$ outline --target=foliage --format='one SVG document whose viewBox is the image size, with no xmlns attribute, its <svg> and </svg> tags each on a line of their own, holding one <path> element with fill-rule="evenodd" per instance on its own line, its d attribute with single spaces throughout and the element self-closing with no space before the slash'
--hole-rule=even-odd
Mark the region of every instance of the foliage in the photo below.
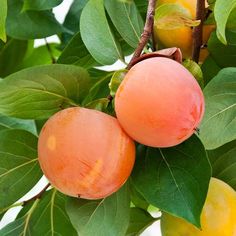
<svg viewBox="0 0 236 236">
<path fill-rule="evenodd" d="M 126 1 L 116 0 L 74 0 L 63 24 L 57 21 L 52 10 L 64 0 L 0 0 L 0 151 L 0 217 L 33 187 L 43 175 L 40 169 L 37 158 L 37 136 L 44 122 L 58 111 L 68 107 L 81 106 L 104 111 L 115 116 L 113 102 L 109 99 L 114 96 L 127 70 L 107 72 L 98 66 L 110 65 L 119 60 L 125 62 L 127 56 L 137 48 L 143 30 L 147 7 L 147 1 L 137 0 Z M 119 191 L 104 199 L 96 200 L 87 200 L 70 198 L 52 188 L 47 191 L 38 199 L 33 199 L 26 204 L 20 203 L 22 209 L 15 220 L 0 230 L 0 235 L 59 235 L 63 236 L 72 235 L 92 236 L 97 235 L 131 236 L 138 235 L 157 219 L 152 217 L 148 211 L 148 206 L 154 206 L 162 211 L 184 219 L 200 228 L 200 216 L 205 200 L 211 175 L 224 181 L 236 189 L 235 165 L 236 161 L 236 12 L 236 0 L 217 0 L 209 1 L 212 12 L 205 24 L 216 23 L 216 28 L 207 43 L 209 54 L 205 60 L 198 64 L 189 59 L 182 63 L 197 79 L 203 90 L 206 102 L 205 115 L 200 127 L 199 135 L 194 135 L 187 141 L 175 147 L 164 149 L 152 148 L 136 144 L 137 157 L 133 172 L 128 182 Z M 161 29 L 174 29 L 185 26 L 191 27 L 200 24 L 194 19 L 190 19 L 189 13 L 176 4 L 162 5 L 157 9 L 155 19 Z M 60 38 L 60 44 L 50 43 L 34 48 L 34 39 L 42 39 L 55 34 Z M 153 45 L 151 39 L 148 45 Z M 152 50 L 148 47 L 145 52 Z"/>
</svg>

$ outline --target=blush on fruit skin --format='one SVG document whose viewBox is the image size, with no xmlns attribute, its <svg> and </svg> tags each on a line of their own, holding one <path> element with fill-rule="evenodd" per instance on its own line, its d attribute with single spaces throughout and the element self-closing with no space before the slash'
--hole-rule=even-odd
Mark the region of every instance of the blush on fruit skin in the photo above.
<svg viewBox="0 0 236 236">
<path fill-rule="evenodd" d="M 53 186 L 60 191 L 67 195 L 88 199 L 98 199 L 106 197 L 116 191 L 125 183 L 129 176 L 133 167 L 135 159 L 135 145 L 131 138 L 124 132 L 115 118 L 99 111 L 76 107 L 63 110 L 57 113 L 48 120 L 41 131 L 39 138 L 38 147 L 39 163 L 45 175 Z"/>
<path fill-rule="evenodd" d="M 155 58 L 150 58 L 140 62 L 132 67 L 125 77 L 117 91 L 115 99 L 115 109 L 118 120 L 127 134 L 135 140 L 144 145 L 155 147 L 169 147 L 177 145 L 187 139 L 192 135 L 202 119 L 204 112 L 204 98 L 201 89 L 192 74 L 180 64 L 170 59 L 157 57 Z"/>
</svg>

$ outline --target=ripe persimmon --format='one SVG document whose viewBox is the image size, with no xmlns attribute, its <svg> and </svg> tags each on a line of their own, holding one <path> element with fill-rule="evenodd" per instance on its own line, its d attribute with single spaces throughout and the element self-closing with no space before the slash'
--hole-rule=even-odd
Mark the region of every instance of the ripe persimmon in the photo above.
<svg viewBox="0 0 236 236">
<path fill-rule="evenodd" d="M 236 236 L 236 193 L 229 185 L 218 179 L 212 178 L 211 180 L 207 197 L 201 216 L 201 224 L 202 230 L 198 229 L 194 226 L 184 220 L 170 215 L 164 212 L 161 219 L 161 228 L 163 236 L 178 236 L 182 235 L 201 236 Z"/>
<path fill-rule="evenodd" d="M 133 167 L 135 159 L 135 145 L 131 138 L 124 132 L 115 118 L 99 111 L 77 107 L 63 110 L 52 116 L 45 124 L 39 136 L 38 148 L 39 160 L 40 165 L 45 175 L 54 187 L 65 194 L 76 197 L 88 199 L 97 199 L 106 197 L 116 191 L 125 183 L 129 176 Z"/>
<path fill-rule="evenodd" d="M 195 79 L 190 72 L 181 65 L 173 60 L 159 57 L 147 59 L 136 64 L 129 70 L 117 91 L 115 99 L 115 109 L 118 120 L 123 128 L 131 138 L 139 142 L 148 146 L 159 147 L 167 147 L 174 146 L 184 141 L 192 135 L 202 119 L 204 111 L 204 98 L 200 87 Z"/>
</svg>

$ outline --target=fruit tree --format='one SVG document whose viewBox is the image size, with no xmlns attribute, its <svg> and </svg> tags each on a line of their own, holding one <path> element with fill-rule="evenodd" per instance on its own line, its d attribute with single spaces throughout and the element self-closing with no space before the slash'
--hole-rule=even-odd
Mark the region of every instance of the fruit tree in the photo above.
<svg viewBox="0 0 236 236">
<path fill-rule="evenodd" d="M 160 222 L 161 236 L 236 236 L 236 44 L 236 0 L 72 0 L 63 22 L 59 22 L 54 14 L 57 9 L 69 0 L 0 0 L 0 236 L 126 236 L 145 235 L 145 231 L 154 223 Z M 48 37 L 54 35 L 59 39 L 53 44 Z M 39 46 L 38 39 L 44 41 Z M 159 234 L 154 230 L 153 235 Z"/>
</svg>

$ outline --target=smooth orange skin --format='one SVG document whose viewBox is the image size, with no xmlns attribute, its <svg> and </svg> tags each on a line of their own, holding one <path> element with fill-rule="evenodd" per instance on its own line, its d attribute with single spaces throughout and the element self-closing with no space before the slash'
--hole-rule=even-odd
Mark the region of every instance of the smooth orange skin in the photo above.
<svg viewBox="0 0 236 236">
<path fill-rule="evenodd" d="M 184 58 L 190 58 L 192 53 L 192 47 L 193 43 L 192 30 L 190 27 L 181 27 L 176 29 L 168 30 L 162 29 L 158 29 L 156 24 L 154 24 L 154 36 L 155 40 L 160 42 L 164 47 L 177 47 L 181 49 Z M 194 19 L 196 18 L 196 8 L 197 0 L 159 0 L 157 6 L 157 7 L 163 4 L 167 4 L 172 3 L 179 4 L 187 10 L 188 10 L 190 16 Z M 215 25 L 204 25 L 203 30 L 203 44 L 206 44 L 209 38 L 211 33 L 215 30 Z M 200 60 L 204 60 L 206 56 L 202 56 Z"/>
<path fill-rule="evenodd" d="M 196 227 L 187 222 L 182 219 L 163 213 L 161 220 L 161 224 L 162 236 L 236 236 L 236 192 L 228 185 L 222 181 L 214 178 L 211 179 L 207 197 L 201 216 L 201 220 L 202 230 L 197 229 Z"/>
<path fill-rule="evenodd" d="M 106 197 L 119 189 L 126 181 L 130 175 L 135 159 L 135 146 L 133 142 L 122 129 L 115 118 L 99 111 L 76 107 L 63 110 L 57 113 L 48 120 L 44 126 L 39 136 L 38 148 L 39 162 L 42 169 L 45 175 L 53 186 L 60 191 L 67 195 L 88 199 L 98 199 Z"/>
<path fill-rule="evenodd" d="M 148 146 L 157 147 L 169 147 L 174 146 L 182 142 L 188 138 L 194 133 L 194 129 L 198 126 L 202 118 L 204 111 L 204 98 L 201 89 L 193 76 L 180 64 L 170 59 L 157 57 L 155 58 L 150 58 L 140 62 L 132 67 L 125 77 L 117 91 L 115 99 L 115 110 L 119 121 L 121 125 L 131 138 L 139 142 Z"/>
</svg>

